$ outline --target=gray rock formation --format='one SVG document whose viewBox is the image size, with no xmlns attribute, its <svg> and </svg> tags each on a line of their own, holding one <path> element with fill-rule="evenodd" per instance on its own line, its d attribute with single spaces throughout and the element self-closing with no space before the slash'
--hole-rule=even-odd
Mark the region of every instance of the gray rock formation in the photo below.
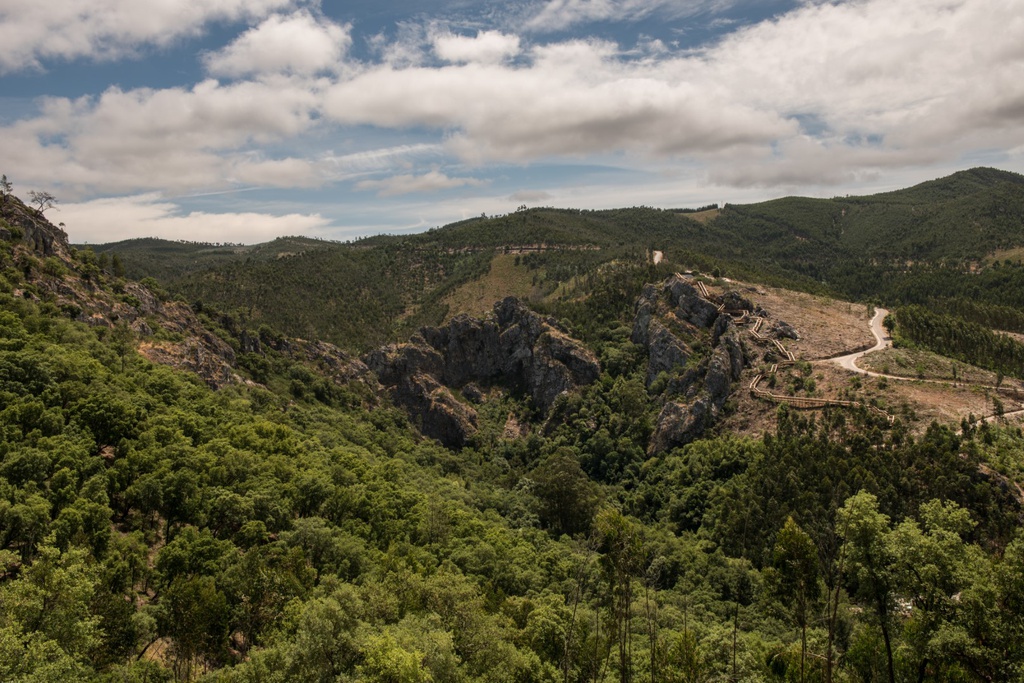
<svg viewBox="0 0 1024 683">
<path fill-rule="evenodd" d="M 658 417 L 648 450 L 652 455 L 688 443 L 699 437 L 715 422 L 731 392 L 732 384 L 738 379 L 747 361 L 744 347 L 730 316 L 719 314 L 717 306 L 701 297 L 696 288 L 680 277 L 672 277 L 659 287 L 648 285 L 637 302 L 631 340 L 646 347 L 648 354 L 647 388 L 661 372 L 668 372 L 671 376 L 663 394 L 667 399 Z M 685 367 L 693 354 L 690 346 L 679 335 L 707 338 L 708 333 L 701 330 L 710 330 L 710 350 L 701 361 Z M 728 300 L 737 310 L 751 310 L 750 303 L 738 296 Z"/>
<path fill-rule="evenodd" d="M 694 287 L 681 278 L 673 276 L 667 283 L 665 287 L 670 295 L 670 300 L 673 306 L 677 307 L 677 315 L 682 319 L 698 327 L 705 328 L 711 327 L 719 316 L 717 306 L 702 298 Z"/>
<path fill-rule="evenodd" d="M 464 315 L 457 316 L 441 328 L 425 328 L 407 344 L 391 345 L 366 354 L 363 359 L 396 401 L 418 420 L 423 433 L 453 447 L 462 446 L 475 430 L 476 414 L 472 407 L 459 402 L 448 389 L 464 389 L 465 397 L 483 396 L 479 385 L 499 384 L 529 396 L 537 409 L 547 412 L 560 394 L 597 380 L 601 368 L 591 352 L 569 336 L 555 320 L 536 315 L 513 297 L 495 304 L 493 318 L 481 320 Z"/>
<path fill-rule="evenodd" d="M 477 414 L 475 410 L 456 399 L 450 390 L 428 374 L 418 372 L 412 375 L 401 378 L 398 384 L 390 388 L 393 400 L 406 409 L 414 423 L 418 425 L 423 433 L 436 439 L 449 448 L 461 448 L 477 429 Z"/>
<path fill-rule="evenodd" d="M 648 325 L 647 341 L 649 362 L 646 378 L 646 384 L 648 389 L 661 372 L 667 372 L 684 367 L 690 355 L 690 349 L 677 337 L 668 330 L 663 324 L 656 320 L 651 320 Z"/>
<path fill-rule="evenodd" d="M 799 333 L 789 324 L 782 321 L 778 321 L 771 327 L 771 332 L 776 338 L 783 339 L 799 340 Z"/>
</svg>

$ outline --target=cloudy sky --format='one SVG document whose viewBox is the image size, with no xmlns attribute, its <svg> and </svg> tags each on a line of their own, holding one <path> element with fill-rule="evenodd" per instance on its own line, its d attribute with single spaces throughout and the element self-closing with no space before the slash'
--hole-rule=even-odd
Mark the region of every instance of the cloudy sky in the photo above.
<svg viewBox="0 0 1024 683">
<path fill-rule="evenodd" d="M 343 240 L 372 233 L 418 231 L 474 215 L 506 213 L 520 205 L 595 208 L 639 205 L 674 207 L 757 200 L 790 194 L 825 196 L 893 189 L 980 164 L 1024 172 L 1024 0 L 321 0 L 0 0 L 0 167 L 23 197 L 31 189 L 50 191 L 62 201 L 49 217 L 65 223 L 73 241 L 93 243 L 146 235 L 210 241 L 258 242 L 289 233 Z"/>
</svg>

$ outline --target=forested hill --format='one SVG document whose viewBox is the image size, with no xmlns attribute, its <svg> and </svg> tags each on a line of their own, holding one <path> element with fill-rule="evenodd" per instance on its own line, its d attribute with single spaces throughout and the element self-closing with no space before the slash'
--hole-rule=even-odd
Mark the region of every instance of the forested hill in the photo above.
<svg viewBox="0 0 1024 683">
<path fill-rule="evenodd" d="M 505 299 L 486 318 L 464 316 L 356 360 L 327 345 L 248 325 L 241 314 L 178 301 L 154 281 L 126 277 L 122 259 L 68 246 L 64 233 L 7 192 L 0 199 L 0 681 L 338 681 L 459 683 L 862 680 L 1013 681 L 1024 675 L 1024 537 L 1018 484 L 1024 471 L 1024 436 L 1019 429 L 964 422 L 962 432 L 937 424 L 915 431 L 908 406 L 891 422 L 864 403 L 802 415 L 782 407 L 764 434 L 737 436 L 719 418 L 737 412 L 738 372 L 772 358 L 701 292 L 705 282 L 654 266 L 634 242 L 599 244 L 596 226 L 581 249 L 513 252 L 434 250 L 428 262 L 401 240 L 341 252 L 362 268 L 406 262 L 440 282 L 486 282 L 491 268 L 537 275 L 538 307 L 565 313 L 566 322 Z M 466 428 L 451 449 L 425 436 L 432 413 Z M 636 210 L 625 215 L 650 218 L 650 234 L 676 223 L 698 235 L 703 226 L 667 212 Z M 245 261 L 278 264 L 331 251 L 312 244 L 307 253 Z M 811 366 L 793 366 L 803 392 L 811 391 Z M 529 212 L 507 220 L 554 220 L 560 212 Z M 734 290 L 727 303 L 750 314 L 755 307 Z M 878 382 L 871 400 L 888 399 Z"/>
<path fill-rule="evenodd" d="M 993 169 L 973 169 L 903 190 L 861 197 L 846 197 L 823 200 L 791 197 L 753 205 L 729 205 L 711 224 L 741 243 L 759 245 L 766 249 L 765 258 L 785 269 L 791 269 L 819 278 L 827 278 L 843 261 L 854 260 L 863 262 L 889 264 L 978 262 L 1002 251 L 1024 246 L 1024 176 Z"/>
<path fill-rule="evenodd" d="M 602 211 L 523 209 L 504 216 L 471 219 L 408 237 L 380 236 L 345 244 L 298 238 L 283 238 L 258 246 L 190 244 L 144 239 L 94 247 L 101 259 L 117 255 L 130 277 L 155 277 L 166 289 L 192 303 L 241 314 L 251 325 L 268 324 L 298 336 L 324 339 L 360 352 L 387 340 L 402 340 L 423 324 L 436 324 L 462 310 L 458 289 L 488 278 L 519 282 L 515 291 L 493 291 L 492 302 L 509 293 L 523 296 L 555 313 L 572 318 L 578 302 L 607 287 L 623 292 L 645 277 L 654 251 L 664 254 L 663 272 L 691 268 L 810 291 L 884 303 L 933 305 L 947 312 L 965 311 L 964 296 L 985 309 L 971 313 L 975 322 L 996 316 L 1000 306 L 1024 307 L 1024 277 L 1018 264 L 1024 252 L 1024 176 L 981 167 L 899 191 L 868 196 L 815 199 L 794 197 L 696 212 L 639 207 Z M 619 274 L 609 275 L 609 264 L 615 264 Z M 576 317 L 577 324 L 587 325 L 588 317 Z"/>
</svg>

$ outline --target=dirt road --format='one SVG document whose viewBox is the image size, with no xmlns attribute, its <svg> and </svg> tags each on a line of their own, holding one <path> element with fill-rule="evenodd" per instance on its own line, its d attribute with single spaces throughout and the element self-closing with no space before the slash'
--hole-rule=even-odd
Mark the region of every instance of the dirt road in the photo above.
<svg viewBox="0 0 1024 683">
<path fill-rule="evenodd" d="M 882 322 L 889 311 L 882 308 L 877 308 L 874 316 L 870 322 L 870 328 L 877 342 L 875 346 L 869 349 L 855 353 L 830 359 L 829 362 L 835 363 L 848 370 L 869 376 L 880 377 L 886 376 L 881 374 L 862 369 L 856 364 L 856 360 L 869 353 L 891 347 L 891 340 L 887 334 Z"/>
</svg>

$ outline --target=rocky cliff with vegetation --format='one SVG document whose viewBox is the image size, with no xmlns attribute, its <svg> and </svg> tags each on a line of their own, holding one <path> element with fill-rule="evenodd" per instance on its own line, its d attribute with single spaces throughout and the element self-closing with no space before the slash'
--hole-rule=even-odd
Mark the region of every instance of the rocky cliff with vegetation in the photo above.
<svg viewBox="0 0 1024 683">
<path fill-rule="evenodd" d="M 492 385 L 526 396 L 541 415 L 546 414 L 558 396 L 595 381 L 600 373 L 600 367 L 594 355 L 565 331 L 554 319 L 541 317 L 512 297 L 495 304 L 493 317 L 482 320 L 459 315 L 442 327 L 426 327 L 408 343 L 386 346 L 367 355 L 364 360 L 390 392 L 396 403 L 407 408 L 425 433 L 452 447 L 462 447 L 477 429 L 477 411 L 465 401 L 480 402 Z M 453 391 L 469 398 L 457 400 Z"/>
</svg>

